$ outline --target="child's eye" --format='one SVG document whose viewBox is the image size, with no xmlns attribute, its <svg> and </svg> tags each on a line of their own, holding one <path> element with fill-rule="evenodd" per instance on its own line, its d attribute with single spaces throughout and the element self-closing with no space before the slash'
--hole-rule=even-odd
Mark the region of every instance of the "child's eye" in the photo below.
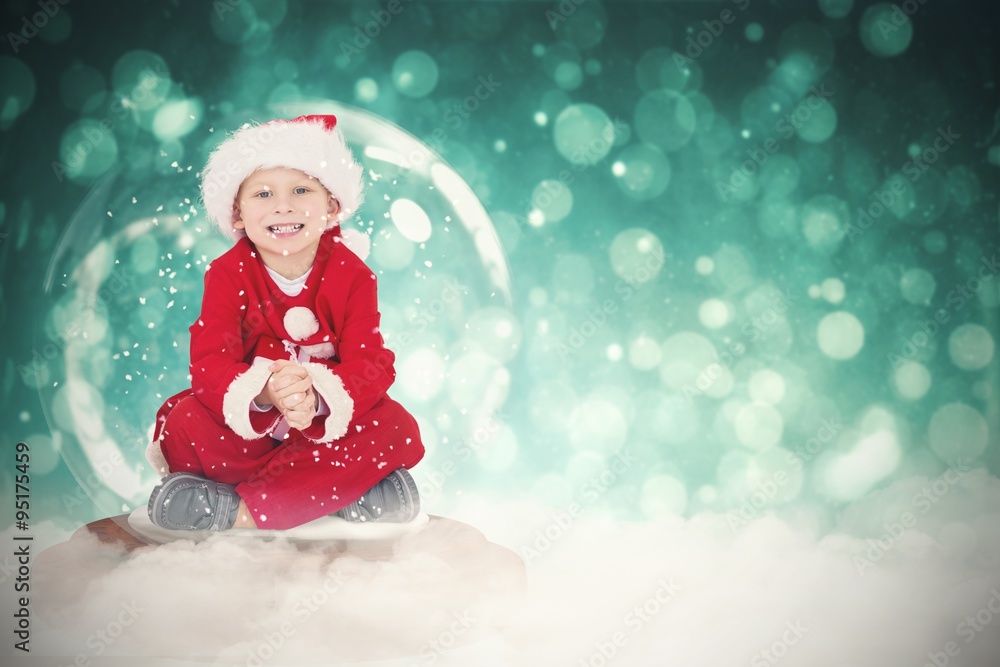
<svg viewBox="0 0 1000 667">
<path fill-rule="evenodd" d="M 305 194 L 309 192 L 308 188 L 304 187 L 305 186 L 295 187 L 294 192 L 297 194 Z"/>
<path fill-rule="evenodd" d="M 271 192 L 267 190 L 265 190 L 257 193 L 253 196 L 260 198 L 267 198 L 271 196 Z"/>
</svg>

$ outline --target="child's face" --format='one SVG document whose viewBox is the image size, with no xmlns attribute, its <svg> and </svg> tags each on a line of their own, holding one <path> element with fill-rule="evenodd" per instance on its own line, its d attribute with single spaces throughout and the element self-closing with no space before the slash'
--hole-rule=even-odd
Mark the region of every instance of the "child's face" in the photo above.
<svg viewBox="0 0 1000 667">
<path fill-rule="evenodd" d="M 237 195 L 235 229 L 243 229 L 260 252 L 266 264 L 274 270 L 300 268 L 299 275 L 311 266 L 322 234 L 329 220 L 339 212 L 339 204 L 319 181 L 299 170 L 281 167 L 256 171 L 243 181 Z"/>
</svg>

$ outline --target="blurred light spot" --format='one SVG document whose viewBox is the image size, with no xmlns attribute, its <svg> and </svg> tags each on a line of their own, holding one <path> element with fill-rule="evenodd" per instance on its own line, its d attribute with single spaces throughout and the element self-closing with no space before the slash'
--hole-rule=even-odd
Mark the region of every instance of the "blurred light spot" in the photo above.
<svg viewBox="0 0 1000 667">
<path fill-rule="evenodd" d="M 554 127 L 554 140 L 557 151 L 574 165 L 594 165 L 607 155 L 614 143 L 614 127 L 610 119 L 604 111 L 598 107 L 590 104 L 575 104 L 567 107 L 557 116 Z"/>
<path fill-rule="evenodd" d="M 617 406 L 610 402 L 602 399 L 588 399 L 580 404 L 573 412 L 569 420 L 568 433 L 570 443 L 576 451 L 590 451 L 605 456 L 611 455 L 620 450 L 626 439 L 627 431 L 627 424 L 624 416 Z"/>
<path fill-rule="evenodd" d="M 395 59 L 392 69 L 392 76 L 393 84 L 400 93 L 412 98 L 421 98 L 433 91 L 437 84 L 439 73 L 437 64 L 433 58 L 425 52 L 417 50 L 411 50 L 401 54 Z"/>
<path fill-rule="evenodd" d="M 861 349 L 864 343 L 864 329 L 857 317 L 846 311 L 835 311 L 824 316 L 819 323 L 817 334 L 818 345 L 823 353 L 832 359 L 845 360 L 854 357 Z"/>
<path fill-rule="evenodd" d="M 378 99 L 379 93 L 379 88 L 377 82 L 373 79 L 369 77 L 362 77 L 355 84 L 354 92 L 356 99 L 364 103 L 370 103 Z"/>
<path fill-rule="evenodd" d="M 12 57 L 0 56 L 0 78 L 3 82 L 2 103 L 0 107 L 0 129 L 8 129 L 16 119 L 31 107 L 35 96 L 36 88 L 35 78 L 31 70 L 21 61 Z"/>
<path fill-rule="evenodd" d="M 671 166 L 665 155 L 657 147 L 646 144 L 639 143 L 630 145 L 620 153 L 618 159 L 612 167 L 612 171 L 617 177 L 616 182 L 622 192 L 636 200 L 647 200 L 656 197 L 665 191 L 671 179 Z"/>
<path fill-rule="evenodd" d="M 896 56 L 904 52 L 910 44 L 913 34 L 913 26 L 908 16 L 896 5 L 885 3 L 878 3 L 868 8 L 862 16 L 859 28 L 860 37 L 863 45 L 871 53 L 877 56 L 886 57 Z"/>
<path fill-rule="evenodd" d="M 986 449 L 989 432 L 988 424 L 980 412 L 964 403 L 954 402 L 943 406 L 936 411 L 930 420 L 928 436 L 931 449 L 941 460 L 953 465 L 957 463 L 967 464 L 981 455 Z"/>
<path fill-rule="evenodd" d="M 713 329 L 717 329 L 726 325 L 730 320 L 730 310 L 727 304 L 720 299 L 712 298 L 701 303 L 699 310 L 699 319 L 706 328 Z"/>
<path fill-rule="evenodd" d="M 773 446 L 780 441 L 784 426 L 784 422 L 780 414 L 770 405 L 755 401 L 744 405 L 736 415 L 733 426 L 738 439 L 745 446 L 753 450 L 762 450 Z"/>
<path fill-rule="evenodd" d="M 819 7 L 821 12 L 827 17 L 837 19 L 846 17 L 850 12 L 853 5 L 853 0 L 819 0 Z"/>
<path fill-rule="evenodd" d="M 421 206 L 409 199 L 400 198 L 393 201 L 390 207 L 390 216 L 394 225 L 399 232 L 409 240 L 415 243 L 423 243 L 431 237 L 432 229 L 429 217 Z"/>
<path fill-rule="evenodd" d="M 949 337 L 948 344 L 949 355 L 952 361 L 958 368 L 968 371 L 974 371 L 984 369 L 993 360 L 995 345 L 993 338 L 986 328 L 978 324 L 966 323 L 955 328 Z"/>
<path fill-rule="evenodd" d="M 821 292 L 824 299 L 833 304 L 837 304 L 843 301 L 846 293 L 845 286 L 842 280 L 838 278 L 826 278 L 821 285 Z"/>
<path fill-rule="evenodd" d="M 748 391 L 751 398 L 755 401 L 772 405 L 777 405 L 784 397 L 786 389 L 784 378 L 778 373 L 769 369 L 763 369 L 753 374 L 749 380 Z"/>
<path fill-rule="evenodd" d="M 201 101 L 195 97 L 181 100 L 168 101 L 158 108 L 154 116 L 152 127 L 153 134 L 162 141 L 178 139 L 187 135 L 201 122 L 203 111 Z"/>
<path fill-rule="evenodd" d="M 676 151 L 688 143 L 694 135 L 696 127 L 696 113 L 690 101 L 684 96 L 674 91 L 663 89 L 659 89 L 646 93 L 637 103 L 635 111 L 635 130 L 644 142 L 651 144 L 666 152 Z"/>
<path fill-rule="evenodd" d="M 712 273 L 714 269 L 714 261 L 711 257 L 705 256 L 699 256 L 695 262 L 695 269 L 698 274 L 703 275 L 708 275 Z"/>
<path fill-rule="evenodd" d="M 571 212 L 573 204 L 573 194 L 567 185 L 560 181 L 554 180 L 544 180 L 533 190 L 531 201 L 544 216 L 546 222 L 556 222 L 563 219 Z"/>
<path fill-rule="evenodd" d="M 404 393 L 413 400 L 425 402 L 437 396 L 443 387 L 445 378 L 445 363 L 438 352 L 429 348 L 421 348 L 402 358 L 398 363 L 398 371 L 397 384 Z"/>
<path fill-rule="evenodd" d="M 933 276 L 926 270 L 919 268 L 914 268 L 905 272 L 900 279 L 900 288 L 902 296 L 906 301 L 915 305 L 929 305 L 936 288 L 936 282 Z"/>
<path fill-rule="evenodd" d="M 631 284 L 641 285 L 654 279 L 661 271 L 665 258 L 665 252 L 662 243 L 651 231 L 639 228 L 630 228 L 618 233 L 612 241 L 609 250 L 611 267 L 615 274 Z"/>
<path fill-rule="evenodd" d="M 661 354 L 660 345 L 651 337 L 644 335 L 640 335 L 633 340 L 629 345 L 628 352 L 628 359 L 630 364 L 638 370 L 644 371 L 653 369 L 659 365 L 661 358 Z"/>
<path fill-rule="evenodd" d="M 922 364 L 910 361 L 904 361 L 893 371 L 893 382 L 898 393 L 907 400 L 918 400 L 925 396 L 931 385 L 931 375 L 927 368 Z"/>
</svg>

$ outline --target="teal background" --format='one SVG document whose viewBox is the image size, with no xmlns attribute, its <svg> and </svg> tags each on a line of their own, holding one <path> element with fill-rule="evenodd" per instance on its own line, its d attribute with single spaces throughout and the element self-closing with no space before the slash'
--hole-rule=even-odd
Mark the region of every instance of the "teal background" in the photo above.
<svg viewBox="0 0 1000 667">
<path fill-rule="evenodd" d="M 351 225 L 371 234 L 388 342 L 399 355 L 394 395 L 418 417 L 430 451 L 418 471 L 430 511 L 446 513 L 471 492 L 499 499 L 531 495 L 561 506 L 581 497 L 624 519 L 762 507 L 822 531 L 845 504 L 905 476 L 940 474 L 947 466 L 999 468 L 1000 404 L 996 347 L 1000 293 L 996 270 L 1000 150 L 995 11 L 989 3 L 908 3 L 917 11 L 895 25 L 891 6 L 860 2 L 402 2 L 394 15 L 381 3 L 245 2 L 69 3 L 26 42 L 9 38 L 38 17 L 37 3 L 6 2 L 0 114 L 0 261 L 4 339 L 2 486 L 11 489 L 15 442 L 31 443 L 32 517 L 70 526 L 139 506 L 156 478 L 143 459 L 146 432 L 161 401 L 187 385 L 187 330 L 198 308 L 203 267 L 229 246 L 205 224 L 197 199 L 197 172 L 220 137 L 244 123 L 309 111 L 337 111 L 355 151 L 374 174 L 367 205 Z M 411 213 L 391 207 L 400 198 L 414 202 L 431 223 L 429 239 Z M 592 485 L 623 452 L 634 462 L 604 484 Z M 374 145 L 399 153 L 411 168 L 395 166 L 364 150 Z M 454 201 L 449 165 L 474 194 Z M 893 193 L 886 211 L 872 205 Z"/>
</svg>

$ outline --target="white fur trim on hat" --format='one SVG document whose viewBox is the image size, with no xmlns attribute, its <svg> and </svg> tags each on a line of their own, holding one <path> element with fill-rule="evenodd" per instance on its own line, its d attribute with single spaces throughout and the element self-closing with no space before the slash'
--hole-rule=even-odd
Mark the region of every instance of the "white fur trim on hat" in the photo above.
<svg viewBox="0 0 1000 667">
<path fill-rule="evenodd" d="M 319 329 L 319 322 L 314 312 L 308 308 L 303 306 L 297 306 L 289 309 L 285 314 L 283 320 L 283 324 L 290 337 L 296 340 L 303 340 L 315 334 Z"/>
<path fill-rule="evenodd" d="M 350 228 L 343 228 L 341 231 L 341 242 L 357 256 L 362 260 L 366 260 L 370 252 L 371 246 L 370 236 L 366 233 L 356 229 Z"/>
<path fill-rule="evenodd" d="M 288 121 L 279 120 L 257 125 L 245 125 L 225 140 L 212 152 L 202 173 L 201 193 L 207 215 L 225 234 L 237 240 L 245 235 L 245 231 L 233 229 L 233 208 L 240 186 L 256 170 L 282 167 L 298 169 L 318 179 L 340 204 L 339 214 L 327 222 L 328 229 L 353 216 L 363 202 L 363 169 L 354 157 L 339 129 L 328 130 L 321 117 Z"/>
<path fill-rule="evenodd" d="M 306 362 L 301 365 L 306 368 L 313 382 L 314 389 L 320 394 L 330 410 L 330 414 L 324 419 L 324 432 L 319 438 L 310 438 L 317 442 L 329 442 L 340 438 L 344 436 L 353 417 L 354 409 L 354 402 L 346 390 L 340 377 L 324 365 L 313 362 Z"/>
<path fill-rule="evenodd" d="M 252 365 L 245 371 L 231 382 L 223 398 L 223 415 L 228 426 L 238 435 L 247 439 L 255 439 L 264 436 L 277 424 L 279 417 L 275 418 L 265 431 L 259 432 L 255 431 L 249 419 L 250 404 L 262 390 L 271 374 L 268 369 L 272 361 L 261 357 L 255 357 Z"/>
</svg>

